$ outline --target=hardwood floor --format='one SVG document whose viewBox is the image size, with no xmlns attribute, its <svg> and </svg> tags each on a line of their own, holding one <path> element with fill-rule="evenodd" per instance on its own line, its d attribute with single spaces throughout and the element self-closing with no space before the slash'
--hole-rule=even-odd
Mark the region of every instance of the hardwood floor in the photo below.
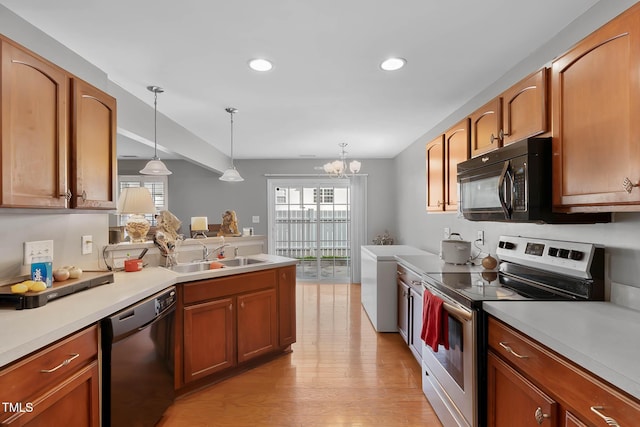
<svg viewBox="0 0 640 427">
<path fill-rule="evenodd" d="M 292 346 L 293 352 L 267 364 L 179 399 L 166 412 L 161 427 L 209 426 L 442 426 L 421 390 L 421 368 L 398 333 L 379 334 L 375 332 L 360 304 L 360 286 L 344 284 L 316 284 L 299 282 L 297 286 L 297 342 Z"/>
</svg>

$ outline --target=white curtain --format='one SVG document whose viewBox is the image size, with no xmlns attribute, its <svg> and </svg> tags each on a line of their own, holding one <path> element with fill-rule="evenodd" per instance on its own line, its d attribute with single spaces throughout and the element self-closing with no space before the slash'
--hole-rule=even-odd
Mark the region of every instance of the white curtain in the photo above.
<svg viewBox="0 0 640 427">
<path fill-rule="evenodd" d="M 367 216 L 367 175 L 358 175 L 350 178 L 351 188 L 351 222 L 352 226 L 351 235 L 351 259 L 352 263 L 351 274 L 351 283 L 360 283 L 361 279 L 361 270 L 360 247 L 366 244 Z"/>
</svg>

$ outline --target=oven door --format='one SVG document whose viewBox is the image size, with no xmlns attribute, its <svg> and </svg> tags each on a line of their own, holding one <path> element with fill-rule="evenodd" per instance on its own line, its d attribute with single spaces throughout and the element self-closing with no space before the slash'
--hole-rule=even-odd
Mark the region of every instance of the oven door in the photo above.
<svg viewBox="0 0 640 427">
<path fill-rule="evenodd" d="M 477 345 L 474 331 L 477 313 L 459 304 L 427 284 L 423 282 L 423 286 L 433 294 L 442 298 L 444 302 L 443 306 L 448 315 L 448 334 L 449 350 L 440 345 L 435 353 L 430 346 L 423 343 L 423 382 L 428 380 L 429 384 L 423 384 L 423 388 L 437 413 L 444 425 L 472 426 L 477 425 L 476 414 L 476 395 L 477 391 L 475 365 L 475 357 Z M 440 401 L 433 402 L 434 397 Z M 428 396 L 430 390 L 433 396 Z"/>
</svg>

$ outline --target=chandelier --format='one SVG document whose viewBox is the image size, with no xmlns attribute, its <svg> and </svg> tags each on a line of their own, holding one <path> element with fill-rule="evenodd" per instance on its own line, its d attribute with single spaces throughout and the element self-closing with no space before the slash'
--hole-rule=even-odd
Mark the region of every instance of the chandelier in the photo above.
<svg viewBox="0 0 640 427">
<path fill-rule="evenodd" d="M 323 169 L 327 173 L 332 177 L 337 178 L 343 178 L 348 177 L 347 172 L 347 161 L 345 147 L 349 144 L 345 143 L 339 143 L 341 150 L 340 159 L 324 164 Z M 361 161 L 353 160 L 348 163 L 348 169 L 352 174 L 356 174 L 360 171 L 361 165 Z"/>
</svg>

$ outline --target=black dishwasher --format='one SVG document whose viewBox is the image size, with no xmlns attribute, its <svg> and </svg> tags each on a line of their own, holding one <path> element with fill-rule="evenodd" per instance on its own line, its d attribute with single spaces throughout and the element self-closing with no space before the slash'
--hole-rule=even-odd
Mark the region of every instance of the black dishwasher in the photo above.
<svg viewBox="0 0 640 427">
<path fill-rule="evenodd" d="M 176 294 L 175 287 L 171 287 L 102 320 L 102 376 L 102 427 L 139 426 L 154 426 L 161 418 L 165 410 L 174 402 L 174 327 Z"/>
</svg>

